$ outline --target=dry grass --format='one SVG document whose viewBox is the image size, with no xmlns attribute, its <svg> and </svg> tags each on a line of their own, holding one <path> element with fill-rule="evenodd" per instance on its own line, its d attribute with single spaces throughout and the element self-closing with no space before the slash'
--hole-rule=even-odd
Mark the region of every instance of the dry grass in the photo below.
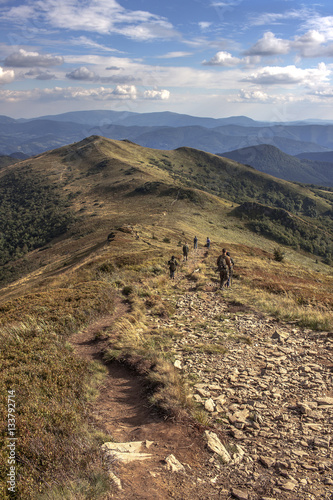
<svg viewBox="0 0 333 500">
<path fill-rule="evenodd" d="M 291 321 L 296 321 L 302 326 L 318 330 L 327 330 L 333 328 L 332 310 L 333 306 L 333 276 L 315 270 L 315 266 L 306 268 L 289 261 L 280 263 L 267 259 L 263 259 L 255 256 L 250 260 L 246 256 L 236 272 L 240 279 L 240 285 L 237 290 L 237 299 L 277 317 L 282 320 Z"/>
<path fill-rule="evenodd" d="M 52 485 L 70 483 L 72 487 L 89 483 L 89 487 L 93 492 L 93 482 L 90 478 L 103 476 L 106 485 L 106 477 L 103 471 L 103 460 L 99 449 L 98 442 L 88 424 L 86 407 L 91 398 L 95 397 L 97 385 L 104 375 L 94 364 L 90 364 L 77 358 L 64 340 L 53 328 L 53 324 L 31 317 L 30 319 L 1 329 L 0 333 L 2 349 L 0 355 L 2 374 L 0 381 L 1 393 L 1 434 L 6 435 L 5 425 L 7 420 L 5 396 L 8 390 L 15 390 L 16 411 L 17 445 L 16 449 L 18 482 L 16 498 L 27 500 L 36 498 Z M 6 449 L 2 448 L 0 456 L 0 471 L 3 478 L 7 469 Z M 2 498 L 9 498 L 3 484 L 1 491 Z"/>
</svg>

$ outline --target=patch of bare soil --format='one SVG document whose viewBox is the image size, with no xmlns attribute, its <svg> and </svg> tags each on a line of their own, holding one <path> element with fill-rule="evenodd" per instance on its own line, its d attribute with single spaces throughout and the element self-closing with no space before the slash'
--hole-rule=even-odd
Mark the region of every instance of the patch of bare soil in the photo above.
<svg viewBox="0 0 333 500">
<path fill-rule="evenodd" d="M 113 436 L 115 442 L 154 441 L 147 451 L 152 457 L 144 461 L 136 461 L 126 464 L 115 461 L 112 465 L 112 471 L 121 481 L 122 489 L 109 494 L 109 498 L 154 500 L 171 498 L 201 500 L 207 498 L 222 498 L 210 482 L 209 478 L 214 476 L 209 465 L 210 455 L 203 445 L 202 432 L 191 424 L 167 420 L 149 405 L 147 397 L 147 388 L 144 377 L 138 375 L 122 364 L 115 362 L 107 366 L 108 374 L 99 390 L 99 396 L 94 405 L 93 415 L 96 428 Z M 125 305 L 120 303 L 114 315 L 106 316 L 91 324 L 83 331 L 73 336 L 71 341 L 77 354 L 87 360 L 102 360 L 102 352 L 105 345 L 105 339 L 95 340 L 96 333 L 101 332 L 112 324 L 116 316 L 125 311 Z M 171 453 L 185 466 L 185 472 L 172 472 L 167 468 L 165 460 Z"/>
</svg>

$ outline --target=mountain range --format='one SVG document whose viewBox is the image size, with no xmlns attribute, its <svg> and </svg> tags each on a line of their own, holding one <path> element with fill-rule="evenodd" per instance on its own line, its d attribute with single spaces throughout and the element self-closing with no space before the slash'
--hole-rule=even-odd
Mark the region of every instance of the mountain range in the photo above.
<svg viewBox="0 0 333 500">
<path fill-rule="evenodd" d="M 88 111 L 72 112 L 56 115 L 47 115 L 31 119 L 15 119 L 0 115 L 0 154 L 7 155 L 19 152 L 30 156 L 74 142 L 79 141 L 90 135 L 98 135 L 113 139 L 128 139 L 142 146 L 158 149 L 175 149 L 183 146 L 192 147 L 216 154 L 246 147 L 269 144 L 290 155 L 317 152 L 323 153 L 333 150 L 333 124 L 329 122 L 301 122 L 281 123 L 259 122 L 243 116 L 216 119 L 212 118 L 204 118 L 168 112 L 152 113 L 137 113 L 100 110 L 101 111 Z"/>
</svg>

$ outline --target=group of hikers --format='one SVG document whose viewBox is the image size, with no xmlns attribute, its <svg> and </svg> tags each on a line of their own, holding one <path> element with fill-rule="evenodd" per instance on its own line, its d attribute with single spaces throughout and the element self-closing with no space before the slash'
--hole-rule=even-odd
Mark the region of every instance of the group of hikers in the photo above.
<svg viewBox="0 0 333 500">
<path fill-rule="evenodd" d="M 223 247 L 222 251 L 217 260 L 217 272 L 219 272 L 220 280 L 220 289 L 227 288 L 231 287 L 232 281 L 234 262 L 228 251 Z M 173 255 L 168 263 L 170 274 L 170 278 L 173 279 L 175 278 L 175 272 L 179 263 Z M 183 260 L 185 263 L 188 259 L 189 251 L 189 246 L 185 241 L 182 247 L 183 255 Z M 193 242 L 193 247 L 195 251 L 198 247 L 198 239 L 195 235 Z M 211 244 L 211 241 L 209 237 L 207 237 L 205 247 L 209 249 Z"/>
</svg>

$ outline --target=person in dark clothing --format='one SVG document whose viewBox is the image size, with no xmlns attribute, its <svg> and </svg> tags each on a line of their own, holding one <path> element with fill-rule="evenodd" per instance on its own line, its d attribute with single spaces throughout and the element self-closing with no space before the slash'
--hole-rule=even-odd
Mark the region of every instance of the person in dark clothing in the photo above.
<svg viewBox="0 0 333 500">
<path fill-rule="evenodd" d="M 170 278 L 173 279 L 174 279 L 175 275 L 175 271 L 176 271 L 178 264 L 177 259 L 176 261 L 175 256 L 172 256 L 170 260 L 169 259 L 168 263 L 170 274 Z"/>
<path fill-rule="evenodd" d="M 228 288 L 231 287 L 232 283 L 232 279 L 233 273 L 234 262 L 231 256 L 230 257 L 230 252 L 226 252 L 226 255 L 230 258 L 230 262 L 229 275 L 228 280 L 226 284 L 227 289 Z"/>
<path fill-rule="evenodd" d="M 196 235 L 194 238 L 194 249 L 197 249 L 198 247 L 198 239 Z"/>
<path fill-rule="evenodd" d="M 229 276 L 230 271 L 231 263 L 230 257 L 226 254 L 226 249 L 222 249 L 222 254 L 218 257 L 217 262 L 217 266 L 220 276 L 220 289 L 224 289 L 222 288 L 227 284 Z"/>
<path fill-rule="evenodd" d="M 211 241 L 209 237 L 207 237 L 206 242 L 206 246 L 209 250 L 211 243 Z"/>
<path fill-rule="evenodd" d="M 188 260 L 189 248 L 187 244 L 186 245 L 186 241 L 183 246 L 183 260 L 186 261 Z"/>
</svg>

